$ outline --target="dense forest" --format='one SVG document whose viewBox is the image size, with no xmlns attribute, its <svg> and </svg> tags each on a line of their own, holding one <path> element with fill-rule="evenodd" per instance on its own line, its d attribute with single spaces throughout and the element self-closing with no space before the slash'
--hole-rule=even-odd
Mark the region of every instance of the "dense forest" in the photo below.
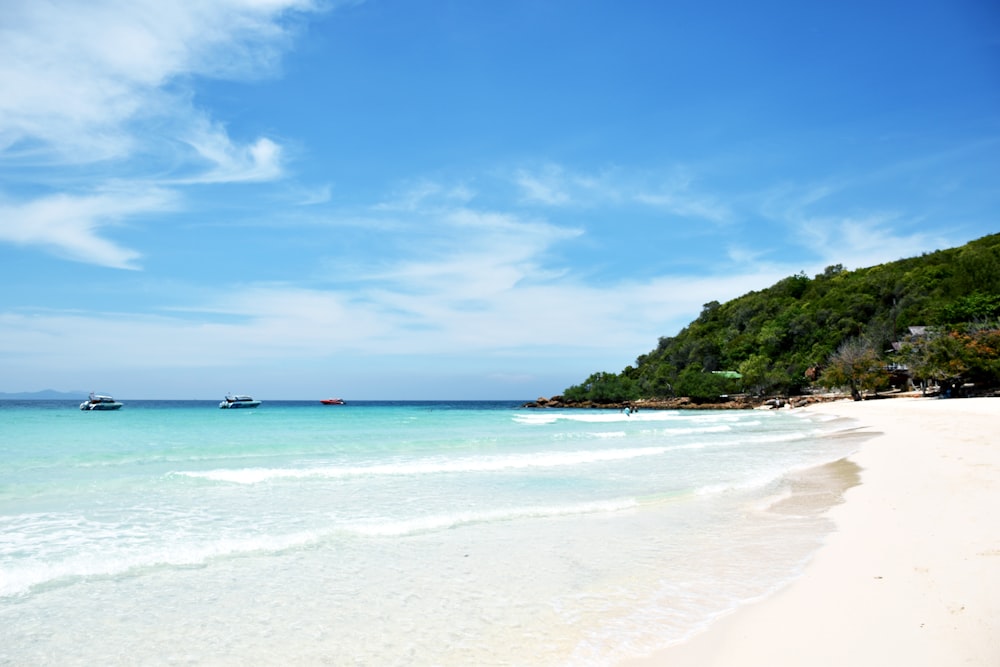
<svg viewBox="0 0 1000 667">
<path fill-rule="evenodd" d="M 565 401 L 606 403 L 685 396 L 697 400 L 714 400 L 723 395 L 742 393 L 758 396 L 803 394 L 821 386 L 849 390 L 855 397 L 902 382 L 926 382 L 957 391 L 964 387 L 1000 385 L 1000 233 L 953 248 L 850 272 L 838 264 L 811 278 L 803 274 L 790 276 L 769 287 L 721 304 L 715 301 L 705 304 L 699 317 L 675 336 L 661 338 L 657 347 L 618 373 L 598 372 L 563 393 Z"/>
</svg>

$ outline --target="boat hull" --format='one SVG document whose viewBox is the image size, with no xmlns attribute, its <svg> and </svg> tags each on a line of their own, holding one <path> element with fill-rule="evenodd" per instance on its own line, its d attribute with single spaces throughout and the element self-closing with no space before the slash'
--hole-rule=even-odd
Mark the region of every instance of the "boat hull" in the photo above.
<svg viewBox="0 0 1000 667">
<path fill-rule="evenodd" d="M 79 406 L 81 410 L 90 411 L 111 411 L 120 409 L 123 404 L 113 399 L 111 396 L 98 394 L 92 391 L 87 399 Z"/>
<path fill-rule="evenodd" d="M 116 402 L 114 403 L 99 403 L 89 404 L 87 403 L 81 404 L 80 409 L 87 411 L 111 411 L 120 409 L 124 404 Z"/>
</svg>

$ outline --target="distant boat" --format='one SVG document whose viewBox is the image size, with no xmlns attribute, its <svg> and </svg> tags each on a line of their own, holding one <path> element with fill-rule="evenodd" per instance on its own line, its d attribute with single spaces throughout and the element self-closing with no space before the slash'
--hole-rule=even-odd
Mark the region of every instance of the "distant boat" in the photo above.
<svg viewBox="0 0 1000 667">
<path fill-rule="evenodd" d="M 253 399 L 252 397 L 245 395 L 228 395 L 219 403 L 219 408 L 224 409 L 251 408 L 257 408 L 261 403 L 261 401 Z"/>
<path fill-rule="evenodd" d="M 117 410 L 124 406 L 122 403 L 114 400 L 111 396 L 102 395 L 91 392 L 88 399 L 79 405 L 81 410 L 88 410 L 104 411 Z"/>
<path fill-rule="evenodd" d="M 344 400 L 340 398 L 328 398 L 324 399 L 321 399 L 321 403 L 325 405 L 341 405 L 346 404 Z"/>
</svg>

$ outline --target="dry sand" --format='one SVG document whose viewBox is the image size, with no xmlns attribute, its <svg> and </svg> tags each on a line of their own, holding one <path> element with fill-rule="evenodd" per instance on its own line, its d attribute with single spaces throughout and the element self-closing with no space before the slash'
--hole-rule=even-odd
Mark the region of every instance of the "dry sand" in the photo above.
<svg viewBox="0 0 1000 667">
<path fill-rule="evenodd" d="M 698 666 L 838 666 L 1000 666 L 1000 398 L 958 399 L 897 398 L 884 400 L 826 403 L 802 409 L 855 419 L 875 434 L 850 458 L 861 467 L 861 484 L 846 491 L 845 502 L 829 511 L 837 527 L 800 578 L 772 597 L 740 609 L 688 641 L 629 665 Z"/>
</svg>

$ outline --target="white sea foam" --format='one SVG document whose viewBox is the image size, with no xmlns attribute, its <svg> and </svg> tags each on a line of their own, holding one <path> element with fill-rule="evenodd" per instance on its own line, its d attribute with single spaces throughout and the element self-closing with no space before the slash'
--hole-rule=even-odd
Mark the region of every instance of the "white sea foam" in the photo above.
<svg viewBox="0 0 1000 667">
<path fill-rule="evenodd" d="M 614 512 L 630 509 L 639 505 L 634 497 L 565 505 L 512 507 L 493 510 L 465 511 L 400 519 L 364 520 L 344 523 L 334 519 L 324 531 L 304 531 L 287 534 L 220 538 L 199 541 L 191 536 L 157 542 L 155 546 L 142 539 L 130 539 L 131 528 L 125 524 L 96 524 L 69 517 L 26 517 L 32 523 L 43 523 L 38 532 L 44 539 L 34 539 L 29 532 L 5 533 L 4 552 L 29 551 L 43 554 L 52 543 L 73 544 L 74 550 L 42 558 L 16 561 L 0 570 L 0 598 L 22 596 L 37 587 L 62 581 L 68 583 L 89 577 L 109 577 L 161 566 L 187 567 L 204 565 L 213 559 L 259 553 L 273 553 L 317 543 L 339 533 L 373 537 L 393 537 L 446 530 L 472 524 Z"/>
<path fill-rule="evenodd" d="M 684 436 L 707 434 L 725 433 L 733 431 L 733 426 L 728 424 L 721 424 L 712 426 L 680 427 L 657 428 L 653 425 L 643 427 L 639 430 L 630 432 L 642 436 L 649 436 L 664 439 L 672 442 Z M 629 437 L 631 433 L 625 430 L 616 430 L 614 431 L 572 431 L 553 434 L 552 438 L 559 441 L 572 440 L 596 439 L 614 437 Z"/>
<path fill-rule="evenodd" d="M 400 536 L 454 528 L 466 525 L 479 523 L 509 521 L 521 519 L 534 519 L 598 513 L 615 512 L 633 508 L 639 505 L 635 499 L 628 498 L 596 502 L 581 503 L 572 505 L 515 507 L 494 510 L 457 512 L 402 520 L 369 521 L 355 524 L 347 527 L 348 532 L 371 536 Z"/>
<path fill-rule="evenodd" d="M 683 428 L 673 428 L 661 430 L 657 432 L 663 436 L 674 437 L 685 435 L 691 435 L 732 432 L 733 428 L 730 424 L 721 424 L 714 426 L 707 426 Z"/>
<path fill-rule="evenodd" d="M 789 433 L 779 433 L 775 434 L 767 433 L 757 433 L 749 434 L 742 440 L 747 443 L 769 443 L 792 442 L 804 440 L 804 434 L 793 432 Z"/>
<path fill-rule="evenodd" d="M 539 425 L 556 423 L 562 421 L 589 423 L 596 423 L 674 421 L 685 418 L 674 413 L 663 411 L 643 411 L 626 414 L 622 411 L 612 410 L 570 410 L 566 411 L 542 411 L 526 413 L 519 413 L 513 416 L 513 420 L 518 423 Z"/>
<path fill-rule="evenodd" d="M 108 577 L 159 566 L 198 566 L 216 558 L 260 552 L 274 553 L 316 542 L 321 537 L 312 531 L 282 535 L 218 539 L 199 543 L 167 541 L 157 546 L 134 544 L 123 538 L 123 530 L 108 527 L 103 538 L 100 531 L 63 538 L 76 544 L 73 554 L 59 558 L 45 558 L 13 562 L 0 571 L 0 597 L 11 597 L 25 594 L 35 587 L 63 580 L 68 582 L 89 577 Z"/>
<path fill-rule="evenodd" d="M 205 471 L 179 471 L 171 473 L 188 477 L 243 484 L 252 484 L 283 478 L 341 478 L 367 476 L 400 476 L 456 473 L 493 472 L 507 470 L 573 466 L 659 455 L 669 451 L 669 447 L 643 447 L 587 451 L 555 452 L 459 458 L 455 459 L 434 458 L 364 466 L 329 466 L 294 468 L 273 468 L 221 469 Z"/>
</svg>

